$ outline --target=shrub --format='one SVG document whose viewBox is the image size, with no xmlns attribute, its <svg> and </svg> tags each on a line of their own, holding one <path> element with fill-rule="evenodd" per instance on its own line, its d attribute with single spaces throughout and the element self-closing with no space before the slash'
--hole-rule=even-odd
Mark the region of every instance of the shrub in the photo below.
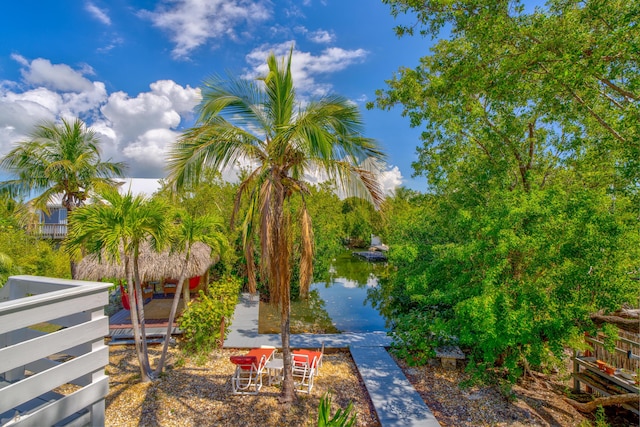
<svg viewBox="0 0 640 427">
<path fill-rule="evenodd" d="M 353 403 L 351 400 L 345 409 L 339 408 L 332 418 L 331 416 L 331 404 L 332 400 L 331 395 L 328 391 L 323 396 L 320 401 L 318 411 L 318 427 L 349 427 L 355 425 L 356 417 L 354 413 L 352 417 L 353 407 Z"/>
<path fill-rule="evenodd" d="M 184 340 L 183 345 L 184 350 L 190 353 L 206 353 L 219 346 L 221 342 L 221 329 L 223 320 L 225 323 L 224 328 L 229 327 L 229 320 L 234 311 L 238 298 L 241 282 L 237 277 L 225 276 L 209 285 L 209 294 L 199 291 L 199 298 L 191 301 L 178 321 L 179 326 L 183 333 Z"/>
</svg>

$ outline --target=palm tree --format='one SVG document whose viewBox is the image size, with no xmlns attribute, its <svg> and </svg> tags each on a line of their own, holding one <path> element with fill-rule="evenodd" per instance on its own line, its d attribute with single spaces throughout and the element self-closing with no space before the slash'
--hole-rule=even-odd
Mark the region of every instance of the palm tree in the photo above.
<svg viewBox="0 0 640 427">
<path fill-rule="evenodd" d="M 212 216 L 208 215 L 196 217 L 184 211 L 178 211 L 175 216 L 175 222 L 177 226 L 172 237 L 174 250 L 181 252 L 184 258 L 175 294 L 174 295 L 168 323 L 166 335 L 160 359 L 154 373 L 156 377 L 162 372 L 164 365 L 172 329 L 180 297 L 181 290 L 185 281 L 192 250 L 194 243 L 199 242 L 205 243 L 210 247 L 212 251 L 216 250 L 219 253 L 227 247 L 227 243 L 225 235 L 221 232 L 222 226 L 221 222 Z M 188 304 L 189 296 L 189 286 L 184 287 L 184 305 Z"/>
<path fill-rule="evenodd" d="M 256 166 L 246 174 L 237 193 L 235 214 L 243 197 L 247 197 L 249 202 L 243 225 L 243 238 L 249 276 L 250 291 L 255 292 L 255 279 L 253 275 L 253 233 L 258 231 L 260 252 L 260 267 L 268 283 L 271 301 L 279 305 L 281 314 L 281 334 L 285 373 L 281 398 L 282 403 L 292 402 L 295 398 L 291 371 L 289 317 L 290 311 L 291 245 L 291 225 L 294 218 L 289 205 L 292 195 L 301 195 L 302 206 L 299 218 L 301 226 L 300 286 L 303 293 L 309 286 L 312 276 L 313 236 L 311 230 L 311 219 L 303 202 L 308 189 L 303 179 L 306 172 L 323 171 L 352 194 L 366 197 L 377 204 L 383 199 L 375 173 L 363 166 L 365 159 L 382 159 L 383 155 L 373 140 L 361 136 L 362 122 L 357 107 L 341 96 L 328 96 L 301 106 L 297 103 L 291 70 L 292 50 L 288 59 L 280 64 L 272 53 L 267 60 L 269 71 L 267 75 L 254 81 L 234 78 L 227 80 L 216 77 L 205 83 L 198 122 L 182 136 L 170 153 L 168 164 L 170 182 L 179 189 L 197 182 L 206 166 L 221 170 L 242 159 Z"/>
<path fill-rule="evenodd" d="M 129 296 L 142 295 L 138 263 L 141 243 L 150 240 L 153 248 L 159 251 L 168 240 L 169 227 L 166 215 L 167 208 L 159 200 L 153 199 L 148 200 L 142 196 L 132 196 L 130 192 L 122 196 L 116 189 L 107 189 L 99 194 L 102 201 L 76 209 L 73 213 L 65 246 L 65 250 L 72 255 L 83 250 L 116 263 L 124 263 Z M 154 376 L 149 363 L 144 322 L 143 298 L 130 298 L 132 326 L 134 330 L 134 339 L 141 372 L 141 382 L 150 381 Z"/>
<path fill-rule="evenodd" d="M 62 119 L 61 123 L 45 122 L 37 126 L 30 136 L 30 140 L 20 143 L 0 160 L 0 166 L 18 178 L 0 183 L 0 189 L 8 190 L 12 197 L 19 195 L 28 196 L 33 192 L 40 193 L 33 201 L 33 206 L 48 214 L 47 204 L 57 197 L 62 197 L 62 204 L 70 214 L 77 207 L 83 206 L 92 191 L 99 191 L 107 187 L 114 187 L 118 184 L 111 178 L 122 177 L 125 167 L 123 163 L 102 162 L 100 158 L 99 139 L 91 129 L 87 129 L 84 123 L 78 119 L 72 122 Z M 75 264 L 72 259 L 71 266 L 72 277 L 75 277 Z"/>
</svg>

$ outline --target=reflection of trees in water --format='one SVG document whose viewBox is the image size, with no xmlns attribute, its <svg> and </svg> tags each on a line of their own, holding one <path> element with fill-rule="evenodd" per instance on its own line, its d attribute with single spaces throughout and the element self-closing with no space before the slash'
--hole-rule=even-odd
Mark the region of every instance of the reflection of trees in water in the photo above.
<svg viewBox="0 0 640 427">
<path fill-rule="evenodd" d="M 331 264 L 333 268 L 331 271 L 331 279 L 340 278 L 344 278 L 350 281 L 357 282 L 357 286 L 361 288 L 366 286 L 371 275 L 377 278 L 376 271 L 384 267 L 386 265 L 367 262 L 354 257 L 350 250 L 339 255 Z M 330 286 L 331 282 L 330 278 L 325 285 Z"/>
<path fill-rule="evenodd" d="M 340 333 L 341 331 L 336 328 L 325 308 L 326 302 L 320 298 L 318 290 L 312 290 L 307 300 L 302 300 L 292 301 L 291 308 L 291 322 L 290 329 L 292 334 L 309 333 Z M 274 305 L 261 302 L 260 307 L 259 333 L 280 333 L 280 316 L 279 308 Z"/>
<path fill-rule="evenodd" d="M 318 289 L 312 289 L 307 300 L 295 300 L 291 302 L 290 328 L 292 334 L 307 333 L 339 333 L 326 309 L 326 302 L 321 298 Z M 350 251 L 345 251 L 329 264 L 332 266 L 325 279 L 324 286 L 329 289 L 335 281 L 349 281 L 359 288 L 365 288 L 371 276 L 377 281 L 380 274 L 375 274 L 383 270 L 387 265 L 367 262 L 353 256 Z M 280 333 L 280 312 L 276 306 L 261 302 L 260 307 L 259 333 Z M 367 288 L 367 296 L 363 304 L 371 304 L 375 309 L 379 292 L 378 287 Z"/>
</svg>

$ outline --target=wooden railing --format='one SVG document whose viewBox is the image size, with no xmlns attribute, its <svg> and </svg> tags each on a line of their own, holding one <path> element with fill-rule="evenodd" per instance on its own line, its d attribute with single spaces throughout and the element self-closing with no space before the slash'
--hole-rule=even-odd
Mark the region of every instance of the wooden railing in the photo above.
<svg viewBox="0 0 640 427">
<path fill-rule="evenodd" d="M 32 276 L 13 276 L 0 291 L 0 426 L 104 425 L 105 399 L 108 392 L 108 378 L 103 371 L 108 362 L 108 349 L 104 343 L 104 336 L 108 334 L 108 319 L 104 314 L 104 306 L 108 304 L 108 283 L 89 282 Z"/>
</svg>

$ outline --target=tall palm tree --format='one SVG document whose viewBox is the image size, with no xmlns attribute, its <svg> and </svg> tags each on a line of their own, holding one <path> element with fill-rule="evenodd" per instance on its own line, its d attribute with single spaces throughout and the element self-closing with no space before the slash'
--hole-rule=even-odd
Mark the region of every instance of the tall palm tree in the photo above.
<svg viewBox="0 0 640 427">
<path fill-rule="evenodd" d="M 197 242 L 201 242 L 207 244 L 214 251 L 220 252 L 225 249 L 228 245 L 225 235 L 221 232 L 222 226 L 221 222 L 215 217 L 207 215 L 197 217 L 183 211 L 178 211 L 175 216 L 174 221 L 177 226 L 174 230 L 171 237 L 173 249 L 182 253 L 183 257 L 183 262 L 175 294 L 173 300 L 168 322 L 166 336 L 163 346 L 162 353 L 154 374 L 158 376 L 163 370 L 173 323 L 177 310 L 181 291 L 184 287 L 184 305 L 188 304 L 189 294 L 189 288 L 183 286 L 186 279 L 187 271 L 193 246 Z"/>
<path fill-rule="evenodd" d="M 107 187 L 113 187 L 118 184 L 111 178 L 122 177 L 126 166 L 122 163 L 103 162 L 100 157 L 99 140 L 94 131 L 88 129 L 80 119 L 69 121 L 62 119 L 61 123 L 45 122 L 37 126 L 30 136 L 29 140 L 20 143 L 0 160 L 0 166 L 18 178 L 0 183 L 0 189 L 8 190 L 12 196 L 20 195 L 27 196 L 34 192 L 39 194 L 33 201 L 33 206 L 48 214 L 47 204 L 57 197 L 62 197 L 61 203 L 67 210 L 69 214 L 77 207 L 83 206 L 85 201 L 90 197 L 92 191 L 99 191 Z M 75 277 L 75 264 L 72 259 L 71 268 L 72 277 Z"/>
<path fill-rule="evenodd" d="M 147 199 L 142 196 L 134 196 L 129 193 L 122 195 L 115 189 L 107 189 L 98 194 L 102 200 L 90 205 L 78 208 L 73 212 L 67 239 L 64 248 L 72 256 L 79 251 L 86 251 L 113 262 L 124 263 L 129 296 L 142 295 L 138 263 L 141 243 L 151 241 L 152 247 L 159 251 L 168 240 L 169 226 L 166 215 L 167 207 L 157 199 Z M 141 381 L 146 382 L 154 378 L 149 361 L 144 323 L 143 298 L 130 298 L 132 326 L 134 330 L 134 339 L 141 372 Z"/>
<path fill-rule="evenodd" d="M 196 126 L 188 130 L 172 149 L 168 160 L 169 180 L 178 190 L 198 181 L 204 168 L 211 167 L 222 170 L 240 160 L 247 160 L 255 166 L 244 178 L 239 187 L 235 212 L 245 195 L 250 203 L 243 224 L 244 245 L 251 292 L 255 292 L 252 239 L 256 230 L 259 237 L 261 276 L 267 279 L 271 301 L 279 305 L 281 317 L 281 334 L 284 363 L 284 377 L 281 400 L 284 404 L 296 399 L 291 370 L 289 317 L 290 313 L 291 245 L 291 224 L 294 219 L 289 206 L 292 195 L 301 195 L 303 203 L 299 217 L 302 230 L 300 285 L 303 292 L 308 289 L 312 276 L 313 237 L 311 231 L 311 219 L 303 201 L 308 189 L 304 181 L 304 173 L 322 171 L 352 194 L 366 197 L 378 204 L 383 197 L 374 172 L 363 166 L 367 159 L 382 159 L 383 155 L 374 141 L 362 136 L 362 121 L 357 107 L 343 97 L 329 96 L 307 103 L 303 108 L 297 101 L 291 71 L 292 52 L 279 64 L 273 53 L 267 58 L 269 74 L 256 80 L 214 78 L 205 83 L 199 118 Z"/>
</svg>

